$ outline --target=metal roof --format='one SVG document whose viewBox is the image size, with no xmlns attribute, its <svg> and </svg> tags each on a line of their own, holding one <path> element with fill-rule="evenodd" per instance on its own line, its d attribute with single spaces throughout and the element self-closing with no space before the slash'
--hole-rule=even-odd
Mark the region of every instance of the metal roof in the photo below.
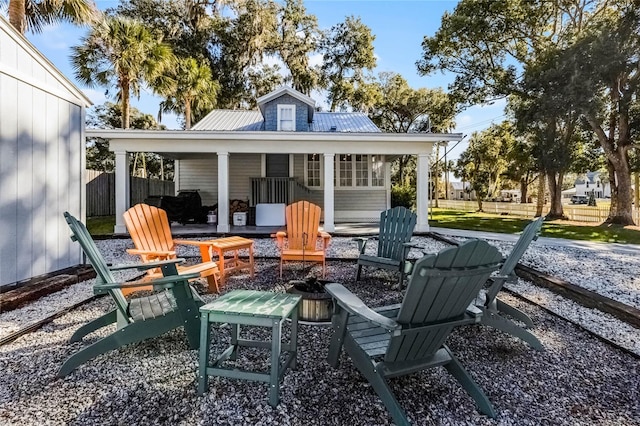
<svg viewBox="0 0 640 426">
<path fill-rule="evenodd" d="M 191 128 L 191 130 L 229 131 L 258 131 L 263 130 L 263 117 L 260 111 L 254 110 L 213 110 Z"/>
<path fill-rule="evenodd" d="M 317 112 L 311 125 L 311 132 L 337 132 L 356 133 L 381 132 L 379 128 L 373 123 L 365 113 L 357 112 Z"/>
<path fill-rule="evenodd" d="M 264 130 L 264 124 L 262 115 L 260 111 L 250 110 L 213 110 L 199 122 L 192 126 L 191 130 L 225 131 L 259 131 Z M 314 132 L 362 133 L 379 133 L 380 131 L 366 114 L 358 112 L 317 112 L 311 125 L 309 131 Z"/>
</svg>

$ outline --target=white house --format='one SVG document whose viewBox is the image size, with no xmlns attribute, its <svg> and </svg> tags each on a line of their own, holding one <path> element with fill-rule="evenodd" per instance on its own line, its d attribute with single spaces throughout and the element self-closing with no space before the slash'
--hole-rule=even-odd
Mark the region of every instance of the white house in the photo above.
<svg viewBox="0 0 640 426">
<path fill-rule="evenodd" d="M 449 199 L 454 200 L 475 200 L 476 198 L 475 191 L 471 190 L 470 182 L 463 182 L 455 181 L 453 182 L 449 182 Z"/>
<path fill-rule="evenodd" d="M 249 200 L 250 205 L 262 203 L 283 203 L 306 199 L 320 205 L 323 211 L 323 226 L 326 231 L 334 231 L 336 221 L 377 221 L 380 212 L 390 207 L 390 162 L 399 155 L 417 155 L 417 206 L 418 220 L 416 232 L 427 231 L 429 155 L 435 142 L 461 140 L 462 134 L 408 133 L 382 133 L 363 113 L 317 112 L 314 99 L 287 87 L 283 87 L 258 99 L 258 110 L 214 110 L 188 131 L 126 130 L 87 130 L 87 136 L 100 137 L 110 140 L 110 149 L 116 154 L 116 233 L 127 232 L 121 216 L 128 207 L 128 164 L 131 152 L 153 152 L 176 160 L 176 190 L 198 189 L 204 205 L 218 203 L 218 233 L 231 232 L 229 220 L 229 199 Z"/>
<path fill-rule="evenodd" d="M 62 213 L 67 211 L 83 219 L 84 214 L 84 201 L 85 137 L 84 132 L 85 108 L 91 104 L 88 98 L 0 15 L 0 286 L 8 285 L 37 276 L 47 274 L 80 264 L 82 259 L 79 246 L 69 239 L 70 232 Z"/>
<path fill-rule="evenodd" d="M 583 176 L 579 177 L 575 182 L 575 195 L 584 195 L 588 196 L 593 192 L 595 198 L 611 198 L 611 187 L 609 182 L 603 182 L 601 178 L 601 173 L 596 171 L 597 172 L 588 172 Z"/>
</svg>

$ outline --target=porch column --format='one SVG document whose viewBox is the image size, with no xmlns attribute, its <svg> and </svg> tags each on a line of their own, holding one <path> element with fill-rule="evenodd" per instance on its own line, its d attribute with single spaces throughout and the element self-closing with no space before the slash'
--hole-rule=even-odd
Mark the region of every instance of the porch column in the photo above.
<svg viewBox="0 0 640 426">
<path fill-rule="evenodd" d="M 130 206 L 130 187 L 129 164 L 129 156 L 127 151 L 115 151 L 115 222 L 114 233 L 127 233 L 126 226 L 124 222 L 123 216 L 125 212 Z"/>
<path fill-rule="evenodd" d="M 325 153 L 324 156 L 324 222 L 323 227 L 324 231 L 329 232 L 335 231 L 334 216 L 335 218 L 334 211 L 334 160 L 335 154 L 331 153 Z"/>
<path fill-rule="evenodd" d="M 217 233 L 227 233 L 230 231 L 229 220 L 229 152 L 217 152 L 218 162 L 218 218 Z"/>
<path fill-rule="evenodd" d="M 416 191 L 417 217 L 416 232 L 429 232 L 428 215 L 428 201 L 429 181 L 428 177 L 429 169 L 429 154 L 418 154 L 417 159 L 417 186 Z"/>
</svg>

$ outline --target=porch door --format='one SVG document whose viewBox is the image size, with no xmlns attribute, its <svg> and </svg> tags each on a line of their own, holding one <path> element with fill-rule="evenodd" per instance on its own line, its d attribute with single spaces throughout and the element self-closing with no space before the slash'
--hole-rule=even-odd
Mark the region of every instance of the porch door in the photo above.
<svg viewBox="0 0 640 426">
<path fill-rule="evenodd" d="M 266 154 L 265 162 L 266 188 L 266 198 L 266 203 L 279 203 L 290 204 L 293 199 L 293 190 L 289 177 L 289 154 Z"/>
</svg>

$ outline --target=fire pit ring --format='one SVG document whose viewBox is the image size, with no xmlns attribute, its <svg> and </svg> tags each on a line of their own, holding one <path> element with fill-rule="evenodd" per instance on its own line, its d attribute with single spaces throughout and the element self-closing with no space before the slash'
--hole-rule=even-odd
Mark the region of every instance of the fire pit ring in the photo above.
<svg viewBox="0 0 640 426">
<path fill-rule="evenodd" d="M 333 282 L 331 281 L 319 280 L 312 278 L 305 280 L 294 280 L 289 282 L 290 286 L 287 290 L 287 293 L 296 294 L 302 296 L 299 312 L 299 320 L 311 324 L 326 325 L 330 324 L 333 307 L 333 301 L 331 296 L 324 289 L 324 285 Z"/>
</svg>

